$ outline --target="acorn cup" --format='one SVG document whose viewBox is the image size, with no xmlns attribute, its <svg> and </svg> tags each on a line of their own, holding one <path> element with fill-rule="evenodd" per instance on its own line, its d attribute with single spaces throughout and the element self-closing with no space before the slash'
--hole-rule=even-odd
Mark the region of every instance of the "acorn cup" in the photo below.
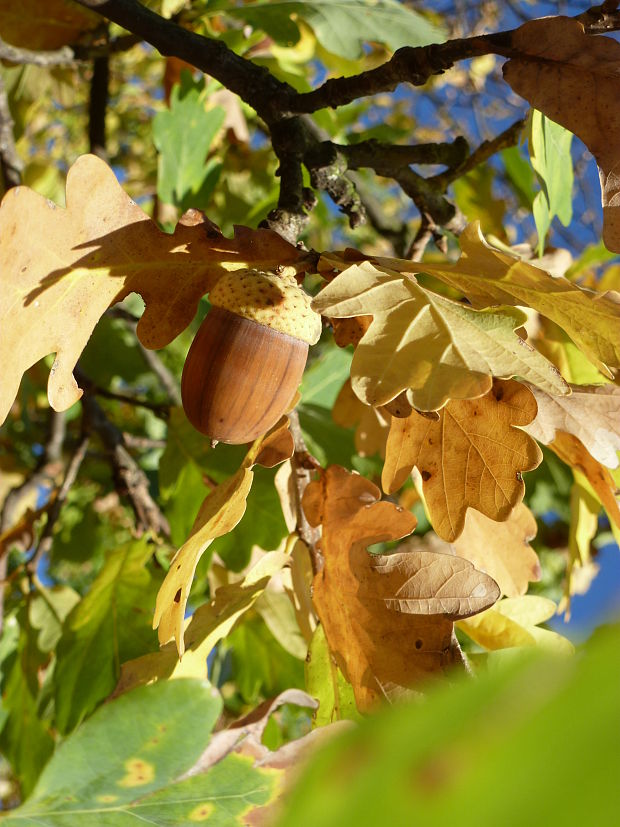
<svg viewBox="0 0 620 827">
<path fill-rule="evenodd" d="M 212 307 L 198 331 L 189 351 L 183 370 L 181 387 L 183 407 L 189 420 L 196 429 L 213 440 L 236 444 L 253 441 L 274 425 L 288 408 L 304 373 L 309 345 L 317 343 L 321 332 L 321 316 L 310 308 L 310 298 L 297 283 L 294 277 L 256 270 L 243 270 L 224 274 L 208 295 Z"/>
</svg>

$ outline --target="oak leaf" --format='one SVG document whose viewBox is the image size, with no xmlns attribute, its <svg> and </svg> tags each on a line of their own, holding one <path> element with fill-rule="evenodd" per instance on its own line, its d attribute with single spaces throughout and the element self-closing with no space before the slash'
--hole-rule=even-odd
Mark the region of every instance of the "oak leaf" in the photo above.
<svg viewBox="0 0 620 827">
<path fill-rule="evenodd" d="M 0 326 L 3 330 L 0 346 L 0 424 L 4 420 L 16 396 L 23 372 L 51 352 L 56 354 L 48 385 L 49 402 L 55 410 L 65 410 L 82 396 L 73 375 L 74 367 L 95 326 L 109 305 L 134 292 L 142 294 L 146 307 L 136 332 L 144 346 L 154 349 L 168 345 L 193 319 L 200 299 L 225 271 L 254 266 L 265 269 L 300 261 L 302 254 L 272 231 L 238 228 L 235 239 L 225 239 L 216 227 L 194 210 L 189 212 L 177 226 L 174 235 L 164 234 L 121 188 L 110 168 L 99 158 L 87 154 L 76 161 L 67 175 L 67 207 L 63 210 L 25 186 L 13 188 L 4 196 L 0 210 Z"/>
<path fill-rule="evenodd" d="M 547 444 L 552 442 L 557 431 L 571 433 L 579 439 L 594 459 L 609 468 L 614 469 L 619 465 L 617 453 L 620 449 L 620 387 L 610 384 L 596 386 L 585 386 L 571 385 L 572 393 L 569 397 L 551 396 L 533 386 L 530 389 L 537 401 L 538 411 L 536 418 L 523 429 L 540 443 Z"/>
<path fill-rule="evenodd" d="M 242 467 L 239 471 L 212 490 L 203 502 L 188 538 L 171 561 L 170 568 L 158 593 L 152 627 L 157 628 L 160 644 L 164 644 L 174 638 L 180 655 L 184 653 L 183 622 L 190 588 L 198 561 L 213 540 L 231 531 L 242 518 L 246 508 L 246 501 L 253 479 L 253 473 L 248 467 Z"/>
<path fill-rule="evenodd" d="M 408 687 L 414 687 L 430 675 L 440 672 L 453 661 L 452 641 L 452 618 L 464 616 L 492 604 L 499 594 L 496 584 L 487 576 L 474 570 L 468 562 L 451 555 L 439 555 L 428 552 L 399 554 L 386 557 L 369 555 L 365 548 L 372 543 L 396 539 L 409 533 L 415 526 L 414 515 L 387 502 L 379 502 L 380 491 L 366 479 L 333 465 L 307 488 L 302 502 L 310 525 L 322 526 L 321 548 L 324 559 L 323 569 L 314 577 L 313 599 L 330 647 L 338 665 L 353 687 L 358 707 L 361 711 L 371 708 L 380 699 Z"/>
<path fill-rule="evenodd" d="M 373 259 L 381 265 L 402 273 L 428 273 L 466 296 L 475 308 L 485 308 L 495 305 L 515 305 L 532 308 L 558 324 L 583 351 L 608 377 L 613 377 L 608 367 L 620 367 L 620 306 L 611 293 L 591 294 L 562 277 L 553 277 L 541 268 L 488 245 L 477 221 L 467 226 L 459 238 L 461 256 L 455 264 L 419 263 L 396 259 Z"/>
<path fill-rule="evenodd" d="M 586 478 L 601 502 L 610 520 L 620 530 L 620 507 L 616 498 L 619 492 L 615 481 L 609 470 L 595 459 L 588 451 L 582 442 L 573 434 L 557 431 L 554 440 L 548 445 L 565 463 L 582 473 Z"/>
<path fill-rule="evenodd" d="M 252 466 L 261 459 L 264 445 L 270 447 L 272 436 L 279 442 L 285 430 L 281 420 L 264 436 L 255 441 L 245 457 L 238 471 L 211 490 L 201 505 L 188 538 L 172 559 L 169 570 L 158 592 L 152 628 L 158 628 L 158 638 L 161 645 L 175 639 L 179 655 L 183 655 L 185 645 L 183 633 L 183 625 L 189 592 L 197 564 L 204 552 L 215 539 L 231 531 L 241 521 L 246 509 L 246 502 L 253 480 Z"/>
<path fill-rule="evenodd" d="M 184 653 L 183 659 L 179 659 L 177 649 L 173 643 L 166 644 L 157 652 L 152 652 L 124 663 L 121 668 L 121 675 L 114 694 L 119 694 L 140 685 L 162 679 L 185 677 L 205 678 L 207 657 L 217 643 L 229 634 L 242 615 L 251 608 L 267 586 L 271 578 L 289 562 L 289 555 L 279 551 L 265 553 L 240 581 L 222 586 L 216 589 L 213 599 L 196 610 L 187 624 L 181 643 Z"/>
<path fill-rule="evenodd" d="M 477 643 L 487 649 L 494 650 L 516 647 L 534 646 L 560 654 L 574 654 L 574 647 L 568 639 L 553 631 L 541 628 L 538 624 L 543 623 L 554 615 L 557 609 L 556 604 L 547 598 L 534 595 L 524 595 L 519 597 L 503 599 L 487 610 L 475 616 L 458 622 L 458 628 L 463 631 Z"/>
<path fill-rule="evenodd" d="M 537 554 L 528 543 L 537 534 L 537 524 L 533 515 L 524 503 L 520 503 L 511 513 L 506 521 L 499 523 L 471 508 L 467 511 L 463 532 L 454 542 L 452 546 L 457 555 L 471 561 L 479 569 L 490 575 L 498 584 L 503 595 L 514 597 L 527 593 L 529 581 L 540 581 L 541 569 Z"/>
<path fill-rule="evenodd" d="M 412 278 L 392 270 L 364 262 L 349 267 L 322 290 L 313 301 L 314 309 L 330 317 L 347 317 L 372 313 L 373 321 L 356 348 L 351 367 L 352 387 L 361 400 L 373 406 L 383 406 L 407 388 L 408 401 L 419 410 L 430 411 L 440 409 L 450 399 L 464 399 L 482 396 L 490 389 L 493 376 L 506 377 L 520 375 L 551 393 L 566 393 L 568 388 L 556 368 L 513 332 L 525 322 L 525 314 L 515 308 L 505 307 L 483 310 L 475 310 L 425 289 Z"/>
<path fill-rule="evenodd" d="M 565 16 L 529 21 L 512 33 L 511 48 L 523 56 L 510 59 L 503 67 L 504 77 L 514 91 L 529 101 L 531 105 L 581 138 L 596 159 L 599 167 L 603 209 L 603 240 L 608 249 L 620 253 L 620 115 L 617 104 L 620 94 L 620 43 L 608 37 L 586 35 L 583 25 L 578 21 Z"/>
<path fill-rule="evenodd" d="M 542 461 L 542 453 L 534 440 L 518 428 L 531 422 L 536 413 L 536 403 L 530 391 L 524 386 L 512 380 L 495 380 L 491 391 L 483 397 L 472 400 L 451 400 L 441 412 L 438 421 L 430 420 L 415 412 L 406 419 L 392 418 L 381 485 L 387 493 L 392 493 L 402 485 L 415 465 L 419 471 L 431 523 L 438 536 L 452 543 L 463 531 L 467 508 L 473 508 L 495 521 L 506 521 L 525 493 L 521 473 L 535 468 Z"/>
<path fill-rule="evenodd" d="M 574 471 L 575 481 L 571 487 L 570 498 L 570 518 L 567 567 L 564 579 L 564 592 L 558 611 L 564 612 L 566 619 L 570 619 L 571 599 L 572 595 L 587 592 L 600 567 L 592 560 L 592 542 L 598 531 L 598 520 L 601 509 L 601 503 L 588 482 L 579 471 Z"/>
</svg>

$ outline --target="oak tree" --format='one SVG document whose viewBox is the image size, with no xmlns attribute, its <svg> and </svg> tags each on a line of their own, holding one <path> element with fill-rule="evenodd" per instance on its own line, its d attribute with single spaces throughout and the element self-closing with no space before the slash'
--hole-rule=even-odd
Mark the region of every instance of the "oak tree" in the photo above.
<svg viewBox="0 0 620 827">
<path fill-rule="evenodd" d="M 150 0 L 24 0 L 0 3 L 0 162 L 4 195 L 0 209 L 0 604 L 0 748 L 7 824 L 124 824 L 138 817 L 154 824 L 413 824 L 480 823 L 479 797 L 495 821 L 508 809 L 522 822 L 534 806 L 548 819 L 611 823 L 618 765 L 618 632 L 599 633 L 581 651 L 549 621 L 602 582 L 597 549 L 619 539 L 620 361 L 620 13 L 617 1 L 560 14 L 556 3 L 432 3 L 389 0 Z"/>
</svg>

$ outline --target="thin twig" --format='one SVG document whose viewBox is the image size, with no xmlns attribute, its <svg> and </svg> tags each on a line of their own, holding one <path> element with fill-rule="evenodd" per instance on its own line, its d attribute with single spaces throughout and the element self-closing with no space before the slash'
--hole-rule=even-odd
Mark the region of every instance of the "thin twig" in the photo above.
<svg viewBox="0 0 620 827">
<path fill-rule="evenodd" d="M 312 474 L 320 464 L 308 453 L 302 433 L 297 410 L 289 412 L 290 430 L 294 438 L 295 450 L 291 460 L 294 482 L 297 522 L 296 531 L 309 550 L 313 572 L 315 576 L 323 567 L 323 557 L 319 547 L 320 541 L 320 530 L 310 525 L 303 510 L 302 501 L 305 489 L 312 480 Z"/>
<path fill-rule="evenodd" d="M 107 55 L 95 58 L 93 62 L 93 73 L 90 84 L 89 111 L 88 123 L 90 152 L 105 160 L 107 159 L 106 138 L 106 113 L 108 104 L 109 66 L 109 60 Z"/>
<path fill-rule="evenodd" d="M 428 184 L 437 187 L 439 191 L 444 192 L 449 184 L 471 171 L 497 153 L 503 150 L 518 144 L 522 132 L 526 124 L 526 118 L 520 118 L 493 139 L 483 142 L 467 157 L 458 165 L 427 180 Z"/>
<path fill-rule="evenodd" d="M 123 431 L 123 437 L 127 446 L 135 450 L 142 450 L 165 449 L 167 445 L 167 441 L 138 436 L 129 432 Z"/>
<path fill-rule="evenodd" d="M 149 482 L 147 476 L 130 454 L 122 432 L 109 419 L 87 388 L 82 400 L 86 428 L 97 433 L 101 440 L 112 468 L 115 486 L 119 494 L 128 497 L 136 518 L 138 533 L 151 530 L 157 536 L 163 534 L 168 536 L 170 531 L 168 522 L 151 496 L 149 490 Z"/>
</svg>

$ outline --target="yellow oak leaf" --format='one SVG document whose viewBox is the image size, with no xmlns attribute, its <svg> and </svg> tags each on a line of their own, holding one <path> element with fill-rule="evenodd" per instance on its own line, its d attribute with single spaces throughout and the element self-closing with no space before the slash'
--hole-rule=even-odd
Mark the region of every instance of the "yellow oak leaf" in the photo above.
<svg viewBox="0 0 620 827">
<path fill-rule="evenodd" d="M 556 613 L 557 607 L 553 601 L 543 597 L 532 595 L 525 595 L 514 598 L 506 598 L 498 602 L 491 608 L 475 616 L 458 622 L 457 626 L 477 643 L 487 649 L 494 650 L 516 647 L 535 646 L 559 654 L 568 655 L 574 653 L 574 647 L 568 639 L 555 632 L 540 628 L 538 624 L 543 623 Z"/>
<path fill-rule="evenodd" d="M 364 262 L 349 267 L 323 289 L 313 301 L 314 309 L 330 317 L 344 317 L 372 314 L 374 319 L 356 348 L 351 367 L 352 388 L 361 400 L 373 406 L 383 406 L 406 389 L 408 400 L 415 409 L 426 411 L 438 410 L 450 399 L 464 399 L 482 396 L 490 389 L 493 375 L 506 378 L 519 375 L 553 394 L 569 392 L 566 384 L 555 367 L 513 332 L 524 324 L 526 317 L 522 311 L 510 307 L 476 310 L 422 288 L 412 277 Z"/>
<path fill-rule="evenodd" d="M 153 625 L 158 631 L 159 643 L 164 644 L 174 638 L 180 655 L 184 653 L 183 621 L 190 588 L 198 561 L 213 540 L 231 531 L 242 518 L 246 508 L 246 501 L 253 479 L 253 473 L 248 467 L 242 467 L 239 471 L 212 490 L 203 502 L 188 538 L 175 555 L 157 596 Z"/>
<path fill-rule="evenodd" d="M 603 209 L 603 240 L 608 249 L 620 253 L 620 115 L 617 104 L 620 94 L 620 44 L 612 38 L 586 35 L 583 25 L 576 20 L 566 17 L 552 17 L 528 22 L 512 33 L 511 47 L 523 56 L 511 59 L 503 66 L 504 78 L 514 91 L 529 101 L 531 105 L 578 136 L 596 158 L 599 167 Z"/>
<path fill-rule="evenodd" d="M 474 570 L 470 563 L 455 556 L 428 552 L 407 552 L 389 556 L 371 555 L 365 550 L 369 544 L 399 538 L 411 532 L 415 525 L 414 515 L 388 502 L 379 502 L 380 491 L 366 479 L 333 465 L 307 488 L 302 502 L 310 525 L 322 526 L 321 548 L 324 560 L 323 568 L 314 578 L 313 599 L 331 651 L 344 675 L 353 687 L 358 708 L 364 712 L 383 698 L 420 684 L 431 675 L 440 673 L 452 663 L 452 620 L 491 605 L 499 595 L 498 586 L 487 576 Z"/>
<path fill-rule="evenodd" d="M 263 555 L 241 581 L 219 587 L 211 601 L 197 609 L 187 623 L 184 636 L 184 657 L 179 659 L 175 645 L 170 642 L 157 652 L 147 654 L 123 664 L 115 695 L 155 680 L 183 677 L 206 677 L 206 660 L 209 653 L 220 640 L 228 635 L 241 616 L 252 607 L 267 586 L 272 576 L 279 572 L 290 560 L 289 554 L 274 550 Z"/>
<path fill-rule="evenodd" d="M 579 385 L 596 385 L 608 382 L 609 377 L 598 369 L 560 327 L 554 322 L 538 314 L 536 321 L 536 331 L 532 334 L 531 339 L 532 345 L 555 365 L 567 382 Z"/>
<path fill-rule="evenodd" d="M 542 453 L 534 440 L 518 428 L 531 422 L 536 413 L 536 403 L 530 391 L 524 386 L 512 380 L 494 380 L 492 390 L 483 397 L 472 400 L 452 400 L 441 412 L 437 422 L 414 412 L 406 419 L 392 418 L 381 485 L 387 493 L 392 493 L 402 485 L 415 465 L 419 470 L 430 521 L 436 533 L 448 542 L 453 542 L 463 531 L 467 509 L 471 507 L 495 521 L 505 521 L 523 497 L 525 489 L 521 474 L 536 467 L 542 461 Z"/>
<path fill-rule="evenodd" d="M 620 507 L 617 500 L 618 488 L 614 479 L 609 470 L 595 459 L 576 436 L 562 431 L 557 431 L 554 440 L 548 445 L 564 462 L 584 475 L 602 504 L 610 520 L 620 530 Z"/>
<path fill-rule="evenodd" d="M 473 508 L 467 511 L 463 531 L 451 546 L 457 555 L 471 561 L 477 568 L 487 573 L 496 581 L 503 595 L 514 597 L 527 593 L 529 581 L 540 581 L 541 569 L 537 554 L 528 542 L 535 537 L 537 532 L 537 524 L 533 515 L 524 503 L 520 503 L 510 514 L 507 520 L 499 524 Z"/>
<path fill-rule="evenodd" d="M 185 644 L 183 630 L 185 611 L 191 585 L 197 564 L 204 552 L 215 539 L 231 531 L 241 521 L 246 509 L 246 502 L 253 480 L 252 465 L 265 462 L 265 454 L 269 455 L 269 462 L 281 462 L 288 449 L 288 441 L 285 435 L 288 430 L 288 420 L 283 416 L 271 430 L 254 442 L 247 453 L 238 471 L 211 490 L 201 505 L 188 538 L 174 556 L 157 596 L 152 628 L 158 628 L 159 643 L 163 645 L 174 639 L 180 656 L 184 653 Z M 283 437 L 286 445 L 282 450 Z"/>
<path fill-rule="evenodd" d="M 567 397 L 551 396 L 533 386 L 529 387 L 537 401 L 538 413 L 533 422 L 523 429 L 538 441 L 547 444 L 552 442 L 557 431 L 561 431 L 572 434 L 580 440 L 591 455 L 599 462 L 609 468 L 614 469 L 619 466 L 618 455 L 620 448 L 620 387 L 610 384 L 596 386 L 571 386 L 572 394 Z"/>
<path fill-rule="evenodd" d="M 373 259 L 380 265 L 405 274 L 428 273 L 466 296 L 475 308 L 485 308 L 495 305 L 515 305 L 532 308 L 559 325 L 598 368 L 611 378 L 609 367 L 620 367 L 620 306 L 611 293 L 595 294 L 584 290 L 562 277 L 553 277 L 540 268 L 488 245 L 477 221 L 467 226 L 459 238 L 461 256 L 455 264 L 418 263 L 400 259 Z M 545 387 L 539 382 L 534 382 L 540 387 Z"/>
<path fill-rule="evenodd" d="M 200 299 L 225 271 L 251 266 L 265 269 L 302 260 L 298 250 L 271 231 L 238 229 L 235 239 L 225 239 L 216 227 L 195 210 L 186 214 L 172 235 L 163 233 L 123 190 L 109 167 L 99 158 L 87 154 L 76 161 L 67 174 L 67 207 L 63 210 L 25 186 L 13 188 L 4 196 L 0 210 L 0 343 L 0 425 L 4 420 L 16 396 L 23 372 L 48 354 L 56 354 L 48 385 L 49 402 L 55 410 L 65 410 L 82 396 L 73 375 L 74 367 L 95 326 L 109 305 L 136 291 L 142 295 L 146 307 L 137 329 L 139 340 L 148 348 L 161 348 L 174 339 L 193 319 Z"/>
</svg>

